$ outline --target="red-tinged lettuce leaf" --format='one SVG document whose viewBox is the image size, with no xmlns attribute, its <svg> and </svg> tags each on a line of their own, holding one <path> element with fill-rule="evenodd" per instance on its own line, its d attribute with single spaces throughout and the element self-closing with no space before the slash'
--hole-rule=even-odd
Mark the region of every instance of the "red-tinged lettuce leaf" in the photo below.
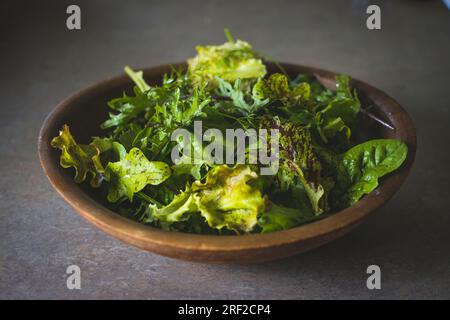
<svg viewBox="0 0 450 320">
<path fill-rule="evenodd" d="M 275 129 L 279 130 L 279 155 L 280 167 L 277 174 L 277 179 L 278 185 L 281 191 L 291 191 L 297 178 L 302 183 L 311 203 L 312 208 L 317 215 L 322 213 L 328 206 L 321 200 L 325 193 L 325 190 L 321 184 L 321 165 L 314 152 L 310 131 L 305 127 L 293 123 L 288 121 L 284 122 L 276 117 L 272 119 L 262 119 L 261 124 L 262 128 Z"/>
<path fill-rule="evenodd" d="M 288 106 L 292 106 L 297 105 L 309 100 L 311 91 L 310 85 L 308 83 L 304 82 L 299 83 L 292 87 L 289 85 L 289 81 L 286 75 L 278 73 L 270 75 L 269 79 L 260 79 L 256 84 L 254 88 L 257 97 L 262 100 L 264 99 L 268 99 L 272 101 L 277 100 L 281 101 L 283 105 Z"/>
</svg>

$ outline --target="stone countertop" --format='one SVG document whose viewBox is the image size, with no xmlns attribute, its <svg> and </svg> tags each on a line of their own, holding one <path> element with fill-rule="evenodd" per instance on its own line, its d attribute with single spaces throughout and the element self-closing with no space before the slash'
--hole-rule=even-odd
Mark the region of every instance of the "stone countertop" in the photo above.
<svg viewBox="0 0 450 320">
<path fill-rule="evenodd" d="M 378 1 L 381 7 L 382 30 L 371 31 L 366 28 L 366 1 L 172 1 L 168 2 L 144 1 L 111 2 L 91 1 L 2 1 L 0 54 L 2 63 L 0 118 L 0 298 L 76 299 L 109 298 L 167 299 L 192 298 L 339 299 L 352 298 L 450 298 L 450 239 L 448 122 L 450 118 L 448 79 L 450 68 L 450 12 L 441 1 Z M 223 27 L 228 27 L 234 36 L 247 40 L 259 50 L 281 61 L 305 64 L 346 73 L 382 89 L 401 103 L 414 119 L 418 135 L 418 154 L 411 176 L 392 200 L 358 228 L 344 237 L 319 249 L 284 260 L 254 265 L 208 265 L 174 260 L 145 252 L 115 240 L 95 228 L 73 211 L 51 187 L 41 169 L 37 155 L 38 131 L 45 117 L 58 102 L 71 93 L 103 78 L 120 73 L 125 64 L 140 67 L 184 60 L 194 54 L 194 45 L 224 42 Z M 82 30 L 69 32 L 66 27 L 66 6 L 76 2 L 82 10 Z M 67 290 L 65 269 L 72 264 L 80 266 L 82 274 L 82 290 Z M 373 264 L 380 265 L 382 274 L 382 289 L 370 291 L 366 287 L 366 268 Z"/>
</svg>

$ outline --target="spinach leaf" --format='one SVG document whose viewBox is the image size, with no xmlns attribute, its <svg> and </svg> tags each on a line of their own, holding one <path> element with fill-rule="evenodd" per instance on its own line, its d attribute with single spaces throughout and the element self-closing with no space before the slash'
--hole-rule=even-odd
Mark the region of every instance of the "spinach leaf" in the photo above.
<svg viewBox="0 0 450 320">
<path fill-rule="evenodd" d="M 358 201 L 362 196 L 371 192 L 378 186 L 378 179 L 387 174 L 397 169 L 405 161 L 407 154 L 407 146 L 401 141 L 390 139 L 378 139 L 365 142 L 354 147 L 344 153 L 338 165 L 337 178 L 337 193 L 342 196 L 340 200 L 341 204 L 345 206 L 351 205 Z"/>
</svg>

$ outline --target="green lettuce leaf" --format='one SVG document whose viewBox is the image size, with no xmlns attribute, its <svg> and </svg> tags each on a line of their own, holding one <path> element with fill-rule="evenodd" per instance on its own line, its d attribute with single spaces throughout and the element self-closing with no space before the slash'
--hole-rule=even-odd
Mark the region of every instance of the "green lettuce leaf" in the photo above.
<svg viewBox="0 0 450 320">
<path fill-rule="evenodd" d="M 132 148 L 128 154 L 121 153 L 122 155 L 120 161 L 116 162 L 110 162 L 106 167 L 105 172 L 108 178 L 110 185 L 107 197 L 108 201 L 115 202 L 125 197 L 132 201 L 134 194 L 145 188 L 148 184 L 157 185 L 163 182 L 170 177 L 171 171 L 169 167 L 166 163 L 157 161 L 149 161 L 139 148 Z"/>
<path fill-rule="evenodd" d="M 163 223 L 171 223 L 183 221 L 187 220 L 189 217 L 189 213 L 192 213 L 198 211 L 198 208 L 194 198 L 189 188 L 188 188 L 183 192 L 177 194 L 169 204 L 159 209 L 156 205 L 152 204 L 149 205 L 149 210 L 147 213 L 151 219 L 155 219 Z"/>
<path fill-rule="evenodd" d="M 256 224 L 258 215 L 264 210 L 264 200 L 259 190 L 249 185 L 249 181 L 257 178 L 257 174 L 251 170 L 248 166 L 240 165 L 230 168 L 226 165 L 213 167 L 208 173 L 204 184 L 199 181 L 193 183 L 192 188 L 196 195 L 198 208 L 210 227 L 218 229 L 225 227 L 230 230 L 238 232 L 250 232 Z"/>
<path fill-rule="evenodd" d="M 360 111 L 360 103 L 357 98 L 351 99 L 346 98 L 339 100 L 334 100 L 328 104 L 328 106 L 319 113 L 324 121 L 324 125 L 326 125 L 337 118 L 339 118 L 348 126 L 353 126 L 357 118 L 357 116 Z"/>
<path fill-rule="evenodd" d="M 352 93 L 350 85 L 350 78 L 348 75 L 342 74 L 335 77 L 336 81 L 336 97 L 339 99 L 352 99 L 356 97 L 356 91 L 354 95 L 352 95 Z"/>
<path fill-rule="evenodd" d="M 304 211 L 303 213 L 301 209 L 288 208 L 271 202 L 266 205 L 266 210 L 261 216 L 258 221 L 258 224 L 261 228 L 262 233 L 272 232 L 291 228 L 303 223 L 309 222 L 317 218 L 311 211 Z"/>
<path fill-rule="evenodd" d="M 202 86 L 207 85 L 211 89 L 216 88 L 218 84 L 216 78 L 219 77 L 227 81 L 232 82 L 238 79 L 249 79 L 263 77 L 266 73 L 266 68 L 262 61 L 254 51 L 249 43 L 240 40 L 234 41 L 229 37 L 229 42 L 218 46 L 196 46 L 197 56 L 188 60 L 188 76 L 191 83 L 195 86 Z"/>
<path fill-rule="evenodd" d="M 306 193 L 307 194 L 315 214 L 318 215 L 324 212 L 326 207 L 326 203 L 321 203 L 321 200 L 325 194 L 325 190 L 323 186 L 317 180 L 307 179 L 301 168 L 289 159 L 285 159 L 284 166 L 288 168 L 294 172 L 296 176 L 302 184 Z"/>
<path fill-rule="evenodd" d="M 165 222 L 173 222 L 184 221 L 189 213 L 199 213 L 210 227 L 219 230 L 223 228 L 240 233 L 246 233 L 251 231 L 257 223 L 258 216 L 264 211 L 264 200 L 259 190 L 248 184 L 249 181 L 257 178 L 256 173 L 252 171 L 248 166 L 240 165 L 231 168 L 226 165 L 220 165 L 211 169 L 206 176 L 206 180 L 204 183 L 198 180 L 193 183 L 191 188 L 176 196 L 170 204 L 161 208 L 151 205 L 149 213 L 152 218 Z"/>
<path fill-rule="evenodd" d="M 100 153 L 106 151 L 108 147 L 107 140 L 97 138 L 89 145 L 78 144 L 70 133 L 69 126 L 65 124 L 57 137 L 53 138 L 50 145 L 61 150 L 60 161 L 60 165 L 64 168 L 74 167 L 75 171 L 74 181 L 78 183 L 84 182 L 89 172 L 91 175 L 90 185 L 94 187 L 99 187 L 103 179 L 104 168 L 100 160 Z"/>
<path fill-rule="evenodd" d="M 327 139 L 335 137 L 338 133 L 342 132 L 343 133 L 346 140 L 349 140 L 351 136 L 351 130 L 345 123 L 342 119 L 341 117 L 336 117 L 328 120 L 324 122 L 323 126 L 321 127 L 321 131 L 323 134 Z"/>
<path fill-rule="evenodd" d="M 361 105 L 356 93 L 356 91 L 352 94 L 349 82 L 349 77 L 345 75 L 336 76 L 336 93 L 334 98 L 327 103 L 326 107 L 317 112 L 315 118 L 318 125 L 317 128 L 322 139 L 326 143 L 337 136 L 339 137 L 340 141 L 347 145 L 351 136 L 351 130 L 355 125 L 359 113 L 361 109 Z M 342 133 L 339 136 L 338 133 Z"/>
<path fill-rule="evenodd" d="M 354 147 L 344 153 L 338 165 L 337 180 L 337 190 L 341 205 L 346 206 L 352 205 L 359 200 L 362 196 L 371 192 L 378 186 L 378 179 L 400 167 L 406 158 L 407 154 L 407 146 L 401 141 L 390 139 L 378 139 L 365 142 Z"/>
</svg>

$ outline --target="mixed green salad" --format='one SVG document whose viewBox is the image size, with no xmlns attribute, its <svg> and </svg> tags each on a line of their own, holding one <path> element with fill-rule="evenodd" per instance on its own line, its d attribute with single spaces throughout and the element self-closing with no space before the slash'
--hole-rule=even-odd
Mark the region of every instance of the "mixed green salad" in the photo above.
<svg viewBox="0 0 450 320">
<path fill-rule="evenodd" d="M 325 89 L 314 77 L 302 73 L 291 79 L 281 67 L 278 73 L 268 74 L 262 57 L 245 41 L 235 40 L 226 32 L 228 42 L 218 46 L 196 46 L 197 55 L 188 61 L 187 72 L 174 69 L 163 77 L 159 85 L 151 85 L 146 82 L 141 71 L 134 71 L 126 66 L 125 71 L 136 85 L 131 95 L 124 94 L 108 102 L 111 113 L 101 127 L 105 133 L 102 137 L 93 137 L 89 144 L 79 144 L 71 134 L 68 125 L 64 125 L 59 135 L 50 142 L 52 146 L 61 150 L 60 164 L 63 168 L 75 168 L 74 182 L 81 183 L 88 180 L 111 209 L 122 215 L 165 230 L 207 234 L 232 234 L 263 233 L 286 229 L 319 219 L 351 205 L 376 188 L 381 177 L 397 169 L 407 157 L 407 146 L 399 140 L 378 139 L 355 144 L 355 131 L 361 119 L 362 108 L 356 92 L 349 86 L 349 77 L 345 75 L 336 76 L 336 90 Z M 274 175 L 260 175 L 260 163 L 221 164 L 204 155 L 205 142 L 194 138 L 193 127 L 195 121 L 202 121 L 203 128 L 213 128 L 224 132 L 228 129 L 277 129 L 279 145 L 277 159 L 279 166 Z M 171 156 L 172 151 L 180 142 L 171 140 L 172 132 L 180 128 L 188 130 L 193 136 L 191 157 L 196 157 L 196 161 L 174 162 Z M 244 150 L 248 161 L 249 146 Z"/>
</svg>

